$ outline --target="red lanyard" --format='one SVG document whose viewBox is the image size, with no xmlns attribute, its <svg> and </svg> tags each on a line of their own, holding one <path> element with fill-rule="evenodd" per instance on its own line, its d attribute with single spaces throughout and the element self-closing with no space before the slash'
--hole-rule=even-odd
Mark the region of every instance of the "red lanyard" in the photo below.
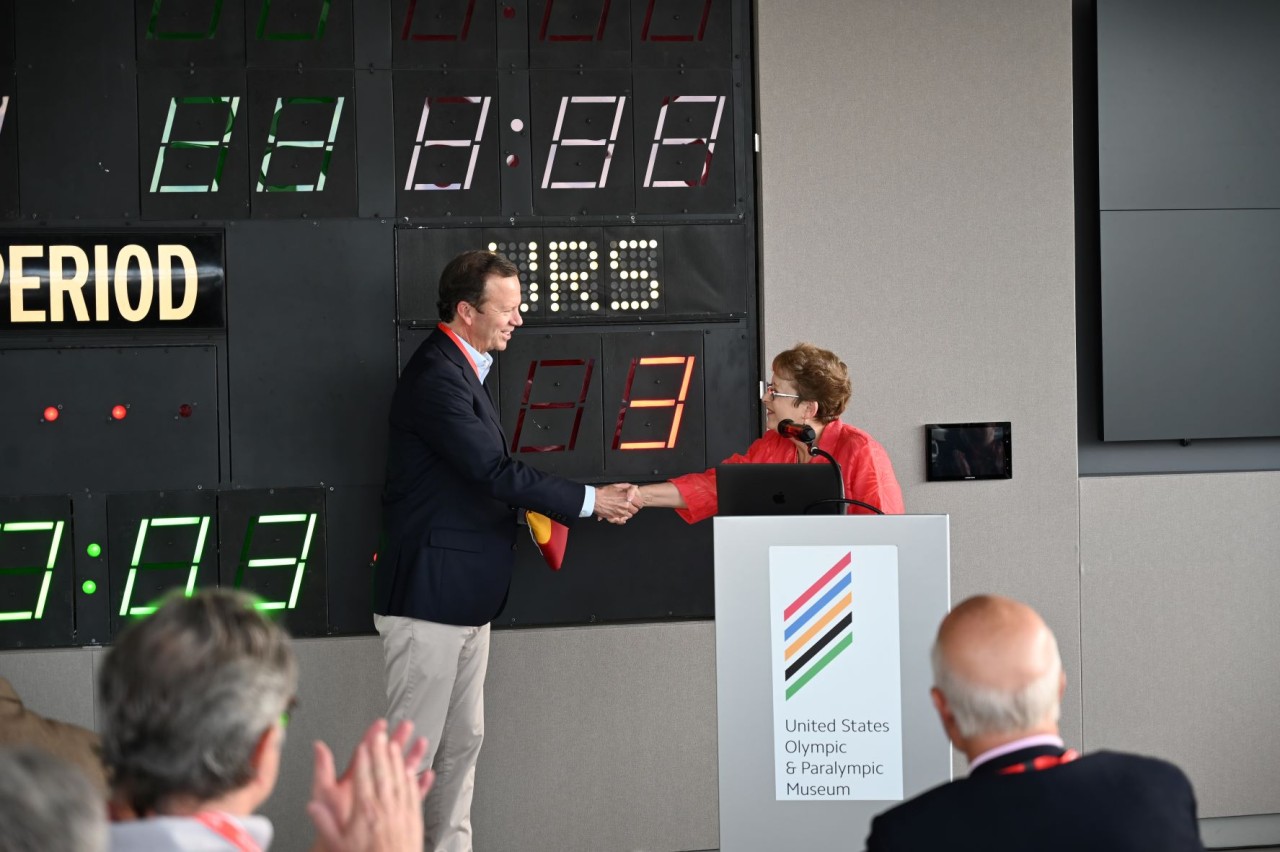
<svg viewBox="0 0 1280 852">
<path fill-rule="evenodd" d="M 1018 774 L 1044 770 L 1074 761 L 1079 757 L 1079 753 L 1073 749 L 1068 749 L 1060 755 L 1042 755 L 1027 761 L 1005 767 L 998 772 L 1003 775 Z"/>
<path fill-rule="evenodd" d="M 198 821 L 233 845 L 240 852 L 263 852 L 261 848 L 250 834 L 238 823 L 223 813 L 212 811 L 203 811 L 195 814 L 193 818 Z"/>
<path fill-rule="evenodd" d="M 450 337 L 464 355 L 478 377 L 480 373 L 479 369 L 475 361 L 470 352 L 466 347 L 453 329 L 443 323 L 438 323 L 438 329 Z"/>
</svg>

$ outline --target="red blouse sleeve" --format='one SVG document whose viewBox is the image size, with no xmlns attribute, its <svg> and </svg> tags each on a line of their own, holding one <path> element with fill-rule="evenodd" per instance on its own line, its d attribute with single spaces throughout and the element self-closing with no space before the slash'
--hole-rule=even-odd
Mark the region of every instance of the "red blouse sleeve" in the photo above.
<svg viewBox="0 0 1280 852">
<path fill-rule="evenodd" d="M 718 510 L 717 485 L 715 469 L 711 468 L 704 472 L 684 475 L 670 480 L 682 497 L 687 508 L 675 510 L 678 515 L 688 523 L 692 524 L 715 515 Z M 770 443 L 767 436 L 752 443 L 745 454 L 736 454 L 724 460 L 721 464 L 760 463 L 774 460 L 768 452 Z"/>
</svg>

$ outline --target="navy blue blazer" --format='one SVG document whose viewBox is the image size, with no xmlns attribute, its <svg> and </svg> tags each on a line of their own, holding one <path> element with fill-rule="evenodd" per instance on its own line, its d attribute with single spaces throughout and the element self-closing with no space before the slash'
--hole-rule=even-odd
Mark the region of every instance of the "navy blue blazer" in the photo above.
<svg viewBox="0 0 1280 852">
<path fill-rule="evenodd" d="M 382 498 L 382 526 L 374 580 L 374 612 L 450 624 L 476 626 L 488 623 L 502 610 L 510 584 L 517 530 L 516 509 L 531 508 L 569 526 L 577 517 L 585 499 L 584 485 L 536 470 L 510 456 L 497 412 L 467 358 L 450 337 L 437 329 L 424 341 L 403 370 L 392 401 L 386 478 Z"/>
<path fill-rule="evenodd" d="M 1113 752 L 1097 752 L 1046 770 L 1002 776 L 1000 769 L 1045 754 L 1061 754 L 1061 749 L 1034 746 L 981 764 L 969 777 L 941 785 L 874 818 L 867 842 L 867 852 L 907 850 L 1069 852 L 1100 850 L 1107 852 L 1203 852 L 1196 817 L 1196 803 L 1190 782 L 1177 766 L 1152 758 Z"/>
</svg>

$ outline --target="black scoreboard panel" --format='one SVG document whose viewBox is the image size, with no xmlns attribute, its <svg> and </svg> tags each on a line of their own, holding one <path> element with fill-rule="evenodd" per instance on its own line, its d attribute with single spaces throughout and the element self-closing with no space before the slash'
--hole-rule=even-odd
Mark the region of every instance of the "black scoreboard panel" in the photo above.
<svg viewBox="0 0 1280 852">
<path fill-rule="evenodd" d="M 524 324 L 486 379 L 514 459 L 588 483 L 655 481 L 715 464 L 759 435 L 751 10 L 746 0 L 378 0 L 140 0 L 119 4 L 0 1 L 0 367 L 0 649 L 106 643 L 166 594 L 216 585 L 245 588 L 298 636 L 368 633 L 389 405 L 397 371 L 435 327 L 437 278 L 450 257 L 474 247 L 505 253 L 521 270 Z M 549 572 L 530 540 L 519 538 L 515 585 L 499 627 L 711 616 L 711 524 L 687 525 L 668 510 L 646 510 L 627 526 L 575 523 L 563 571 Z"/>
</svg>

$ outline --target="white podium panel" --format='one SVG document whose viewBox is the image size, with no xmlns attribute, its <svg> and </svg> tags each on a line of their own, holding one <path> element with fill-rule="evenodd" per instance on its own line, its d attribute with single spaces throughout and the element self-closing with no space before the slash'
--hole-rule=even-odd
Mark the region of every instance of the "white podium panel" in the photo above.
<svg viewBox="0 0 1280 852">
<path fill-rule="evenodd" d="M 951 751 L 931 704 L 929 650 L 938 624 L 949 608 L 949 537 L 947 516 L 722 517 L 714 519 L 721 852 L 772 852 L 784 848 L 860 848 L 874 815 L 951 777 Z"/>
</svg>

